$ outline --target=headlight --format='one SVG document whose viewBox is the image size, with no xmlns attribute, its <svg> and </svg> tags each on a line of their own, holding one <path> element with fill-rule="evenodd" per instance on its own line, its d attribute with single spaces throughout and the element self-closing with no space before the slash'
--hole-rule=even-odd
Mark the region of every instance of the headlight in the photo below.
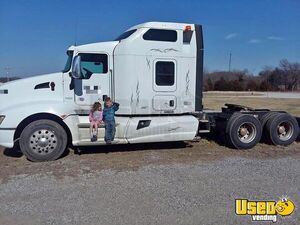
<svg viewBox="0 0 300 225">
<path fill-rule="evenodd" d="M 2 114 L 0 117 L 0 126 L 1 124 L 5 118 L 4 114 L 3 116 Z"/>
</svg>

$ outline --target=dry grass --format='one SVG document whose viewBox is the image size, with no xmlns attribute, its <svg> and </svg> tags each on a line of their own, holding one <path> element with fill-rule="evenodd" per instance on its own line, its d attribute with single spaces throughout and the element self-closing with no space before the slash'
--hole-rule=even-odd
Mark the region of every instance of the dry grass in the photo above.
<svg viewBox="0 0 300 225">
<path fill-rule="evenodd" d="M 222 106 L 226 103 L 230 103 L 244 105 L 255 108 L 267 108 L 273 110 L 279 110 L 286 111 L 293 115 L 298 116 L 300 116 L 300 99 L 286 99 L 266 98 L 256 97 L 234 96 L 228 96 L 227 93 L 225 97 L 222 93 L 218 93 L 220 95 L 207 93 L 204 97 L 204 105 L 205 109 L 220 110 Z"/>
</svg>

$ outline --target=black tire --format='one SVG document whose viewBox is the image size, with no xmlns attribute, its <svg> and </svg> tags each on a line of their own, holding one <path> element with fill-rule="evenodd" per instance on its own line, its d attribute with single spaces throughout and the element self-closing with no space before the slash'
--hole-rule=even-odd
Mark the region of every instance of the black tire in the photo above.
<svg viewBox="0 0 300 225">
<path fill-rule="evenodd" d="M 285 146 L 292 144 L 296 140 L 299 133 L 299 125 L 296 119 L 287 113 L 280 113 L 275 116 L 271 117 L 266 124 L 265 128 L 267 136 L 267 140 L 272 144 L 276 145 Z"/>
<path fill-rule="evenodd" d="M 269 112 L 267 113 L 261 117 L 260 121 L 263 128 L 264 128 L 269 119 L 279 114 L 279 112 Z"/>
<path fill-rule="evenodd" d="M 260 140 L 264 143 L 268 143 L 269 142 L 268 138 L 269 134 L 268 136 L 268 131 L 266 129 L 266 125 L 268 121 L 273 119 L 273 118 L 279 114 L 281 113 L 278 112 L 269 112 L 267 113 L 261 117 L 260 121 L 262 126 L 263 131 L 262 140 Z"/>
<path fill-rule="evenodd" d="M 50 161 L 58 159 L 62 155 L 66 149 L 68 141 L 66 132 L 63 127 L 59 124 L 50 120 L 46 120 L 38 120 L 33 122 L 26 126 L 22 132 L 20 138 L 20 142 L 19 140 L 21 150 L 26 157 L 31 161 L 41 162 L 42 161 Z"/>
<path fill-rule="evenodd" d="M 252 115 L 243 114 L 237 113 L 232 116 L 229 120 L 226 127 L 226 136 L 229 144 L 233 147 L 237 149 L 250 149 L 254 147 L 261 139 L 262 133 L 262 127 L 260 121 Z"/>
</svg>

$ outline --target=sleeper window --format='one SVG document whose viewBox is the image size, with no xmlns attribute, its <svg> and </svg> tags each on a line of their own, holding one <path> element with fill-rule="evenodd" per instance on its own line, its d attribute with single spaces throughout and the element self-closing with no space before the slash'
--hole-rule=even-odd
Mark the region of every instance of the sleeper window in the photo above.
<svg viewBox="0 0 300 225">
<path fill-rule="evenodd" d="M 161 86 L 173 86 L 175 81 L 175 66 L 174 62 L 164 61 L 158 61 L 160 62 L 156 62 L 156 67 L 155 71 L 156 71 L 155 77 L 156 81 L 156 85 Z"/>
<path fill-rule="evenodd" d="M 88 79 L 93 73 L 102 74 L 106 74 L 108 71 L 108 56 L 105 54 L 98 54 L 86 53 L 83 53 L 79 54 L 81 57 L 81 70 L 85 78 Z"/>
<path fill-rule="evenodd" d="M 157 41 L 172 42 L 176 42 L 177 40 L 177 31 L 173 30 L 154 29 L 149 29 L 143 36 L 144 41 L 145 40 L 152 41 Z"/>
</svg>

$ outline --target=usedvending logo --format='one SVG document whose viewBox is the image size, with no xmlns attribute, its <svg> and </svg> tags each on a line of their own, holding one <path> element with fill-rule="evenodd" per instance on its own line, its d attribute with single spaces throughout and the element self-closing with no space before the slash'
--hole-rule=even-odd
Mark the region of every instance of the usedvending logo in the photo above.
<svg viewBox="0 0 300 225">
<path fill-rule="evenodd" d="M 246 199 L 236 199 L 235 206 L 235 212 L 237 216 L 247 215 L 251 216 L 253 222 L 254 221 L 268 221 L 277 222 L 277 218 L 279 215 L 282 216 L 289 216 L 293 213 L 295 209 L 295 205 L 294 204 L 290 199 L 286 198 L 283 198 L 278 201 L 250 201 Z"/>
</svg>

